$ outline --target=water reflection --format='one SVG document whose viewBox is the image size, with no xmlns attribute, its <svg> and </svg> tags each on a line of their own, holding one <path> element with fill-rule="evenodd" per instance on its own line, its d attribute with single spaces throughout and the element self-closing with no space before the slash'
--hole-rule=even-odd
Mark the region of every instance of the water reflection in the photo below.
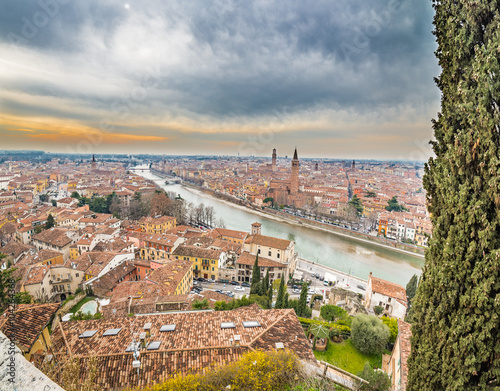
<svg viewBox="0 0 500 391">
<path fill-rule="evenodd" d="M 140 175 L 153 180 L 166 190 L 178 193 L 185 200 L 197 204 L 204 203 L 205 206 L 213 206 L 216 214 L 216 219 L 223 218 L 226 228 L 250 232 L 252 222 L 258 222 L 262 224 L 262 234 L 296 241 L 296 249 L 300 257 L 349 273 L 362 278 L 367 278 L 371 270 L 378 277 L 401 284 L 405 286 L 413 274 L 420 274 L 424 262 L 422 258 L 401 253 L 370 244 L 361 242 L 327 232 L 293 225 L 289 223 L 274 220 L 266 216 L 256 215 L 229 203 L 224 202 L 198 190 L 187 188 L 177 184 L 173 185 L 165 185 L 162 179 L 147 171 L 137 171 Z"/>
</svg>

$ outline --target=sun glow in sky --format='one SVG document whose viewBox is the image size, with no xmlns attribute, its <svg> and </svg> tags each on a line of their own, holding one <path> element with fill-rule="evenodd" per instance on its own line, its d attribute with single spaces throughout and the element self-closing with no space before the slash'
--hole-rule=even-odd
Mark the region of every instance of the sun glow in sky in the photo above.
<svg viewBox="0 0 500 391">
<path fill-rule="evenodd" d="M 319 156 L 336 158 L 425 159 L 430 155 L 431 123 L 439 108 L 439 92 L 433 81 L 439 70 L 433 52 L 436 46 L 431 32 L 433 11 L 430 3 L 419 0 L 363 1 L 359 0 L 321 1 L 241 1 L 139 2 L 100 1 L 46 2 L 52 6 L 43 7 L 37 2 L 20 0 L 3 4 L 0 17 L 0 133 L 2 148 L 46 150 L 52 152 L 89 152 L 252 155 L 269 156 L 275 146 L 279 155 L 290 155 L 297 144 L 302 156 Z"/>
</svg>

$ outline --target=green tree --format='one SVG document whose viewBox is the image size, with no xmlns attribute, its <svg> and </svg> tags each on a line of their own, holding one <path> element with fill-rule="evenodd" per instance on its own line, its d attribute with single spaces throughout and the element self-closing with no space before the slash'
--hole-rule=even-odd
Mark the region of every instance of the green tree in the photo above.
<svg viewBox="0 0 500 391">
<path fill-rule="evenodd" d="M 57 205 L 57 201 L 56 200 L 52 200 L 52 202 L 51 200 L 52 206 L 56 207 Z"/>
<path fill-rule="evenodd" d="M 384 208 L 388 211 L 395 211 L 397 212 L 408 211 L 408 209 L 398 203 L 397 196 L 393 196 L 388 202 L 388 205 Z"/>
<path fill-rule="evenodd" d="M 49 195 L 47 194 L 40 194 L 39 196 L 40 202 L 48 202 L 49 199 Z"/>
<path fill-rule="evenodd" d="M 302 317 L 306 317 L 307 311 L 307 293 L 308 291 L 307 284 L 303 284 L 302 287 L 299 299 L 297 310 L 297 316 Z"/>
<path fill-rule="evenodd" d="M 192 304 L 192 308 L 196 310 L 201 310 L 210 308 L 209 302 L 208 302 L 207 298 L 205 298 L 201 300 L 194 300 Z"/>
<path fill-rule="evenodd" d="M 427 195 L 427 206 L 431 216 L 433 230 L 425 256 L 425 265 L 413 303 L 412 344 L 409 365 L 408 390 L 489 390 L 500 389 L 500 197 L 500 112 L 499 108 L 500 96 L 500 4 L 496 1 L 468 1 L 434 0 L 435 15 L 434 24 L 438 47 L 435 53 L 441 67 L 441 75 L 435 80 L 441 92 L 441 110 L 433 124 L 435 142 L 431 142 L 435 156 L 426 164 L 423 182 Z"/>
<path fill-rule="evenodd" d="M 9 294 L 9 290 L 14 289 L 16 283 L 21 278 L 14 278 L 13 274 L 16 269 L 9 267 L 6 269 L 0 269 L 0 311 L 3 311 L 11 302 L 11 298 Z M 15 293 L 13 298 L 16 304 L 27 304 L 31 303 L 31 297 L 28 293 L 25 292 L 21 293 Z M 7 255 L 0 253 L 0 264 L 2 264 L 3 260 Z"/>
<path fill-rule="evenodd" d="M 19 292 L 14 295 L 14 300 L 16 304 L 31 304 L 33 301 L 33 299 L 31 295 L 27 292 Z"/>
<path fill-rule="evenodd" d="M 267 294 L 268 298 L 269 298 L 269 302 L 272 303 L 273 297 L 273 286 L 272 283 L 269 287 Z"/>
<path fill-rule="evenodd" d="M 377 316 L 382 314 L 384 310 L 384 307 L 378 305 L 373 308 L 375 313 Z"/>
<path fill-rule="evenodd" d="M 415 273 L 411 278 L 406 286 L 406 293 L 409 306 L 410 305 L 416 293 L 418 284 L 418 277 Z"/>
<path fill-rule="evenodd" d="M 364 379 L 370 383 L 367 385 L 365 384 L 359 389 L 365 391 L 387 391 L 391 389 L 391 382 L 387 374 L 380 370 L 374 370 L 368 362 L 366 362 L 363 371 L 359 372 L 358 376 Z"/>
<path fill-rule="evenodd" d="M 343 319 L 347 317 L 348 315 L 347 311 L 337 306 L 333 305 L 323 305 L 320 310 L 320 315 L 324 320 L 332 322 L 338 319 Z"/>
<path fill-rule="evenodd" d="M 393 344 L 397 341 L 396 340 L 398 333 L 398 323 L 397 319 L 393 318 L 386 317 L 382 317 L 381 319 L 384 324 L 389 328 L 390 334 L 389 338 L 389 342 Z"/>
<path fill-rule="evenodd" d="M 287 291 L 284 296 L 283 303 L 283 307 L 281 308 L 289 308 L 289 294 Z"/>
<path fill-rule="evenodd" d="M 284 278 L 281 278 L 276 300 L 275 308 L 278 309 L 285 308 L 283 307 L 284 303 L 285 287 L 284 281 Z"/>
<path fill-rule="evenodd" d="M 257 253 L 255 260 L 252 273 L 252 279 L 251 283 L 250 294 L 257 294 L 258 292 L 258 285 L 256 285 L 260 282 L 261 278 L 261 274 L 260 269 L 258 265 L 258 255 Z"/>
<path fill-rule="evenodd" d="M 268 197 L 264 199 L 263 202 L 264 203 L 272 202 L 271 203 L 272 207 L 274 207 L 274 198 L 272 197 Z"/>
<path fill-rule="evenodd" d="M 80 196 L 78 192 L 76 191 L 74 191 L 72 192 L 70 197 L 73 198 L 80 199 Z"/>
<path fill-rule="evenodd" d="M 263 294 L 267 294 L 267 293 L 269 289 L 269 268 L 267 268 L 266 274 L 262 282 L 262 288 Z"/>
<path fill-rule="evenodd" d="M 377 317 L 372 315 L 358 314 L 353 319 L 351 327 L 351 337 L 353 345 L 361 352 L 365 354 L 381 354 L 386 345 L 390 336 L 389 328 Z"/>
<path fill-rule="evenodd" d="M 47 218 L 46 222 L 44 226 L 44 229 L 49 229 L 55 226 L 55 220 L 54 218 L 50 213 Z"/>
<path fill-rule="evenodd" d="M 355 210 L 356 214 L 357 217 L 361 217 L 364 208 L 361 201 L 357 196 L 358 195 L 354 195 L 350 201 L 349 200 L 349 205 Z"/>
</svg>

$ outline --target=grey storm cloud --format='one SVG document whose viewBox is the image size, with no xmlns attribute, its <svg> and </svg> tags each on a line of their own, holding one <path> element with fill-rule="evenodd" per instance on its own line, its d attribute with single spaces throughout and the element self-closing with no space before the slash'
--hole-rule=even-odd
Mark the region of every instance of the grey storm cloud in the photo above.
<svg viewBox="0 0 500 391">
<path fill-rule="evenodd" d="M 116 33 L 126 24 L 132 37 L 135 30 L 147 25 L 160 66 L 154 89 L 149 93 L 147 102 L 140 102 L 136 105 L 138 112 L 153 107 L 219 117 L 271 115 L 276 112 L 290 112 L 318 107 L 353 110 L 359 112 L 406 104 L 423 111 L 438 97 L 431 78 L 439 71 L 432 53 L 436 45 L 430 32 L 432 13 L 430 2 L 419 0 L 377 0 L 305 1 L 301 0 L 279 1 L 129 1 L 127 10 L 122 1 L 15 0 L 1 2 L 0 35 L 3 41 L 48 55 L 71 67 L 70 58 L 80 55 L 94 64 L 106 64 L 113 49 L 128 42 L 116 42 Z M 17 85 L 15 80 L 7 84 L 8 88 L 63 97 L 76 97 L 85 99 L 96 106 L 111 105 L 121 93 L 100 95 L 99 85 L 95 85 L 95 94 L 90 91 L 83 93 L 59 86 L 42 87 L 25 81 Z M 180 44 L 191 61 L 183 66 L 169 63 L 170 49 L 174 42 L 164 46 L 154 36 L 167 37 L 174 31 L 182 31 L 188 40 Z M 147 64 L 134 59 L 136 53 L 129 52 L 131 67 L 127 63 L 111 64 L 114 72 L 135 86 L 139 83 Z M 109 76 L 109 70 L 102 65 L 102 77 Z M 146 39 L 140 44 L 147 49 L 150 41 Z M 78 72 L 86 72 L 84 64 Z M 46 21 L 42 17 L 49 14 Z"/>
</svg>

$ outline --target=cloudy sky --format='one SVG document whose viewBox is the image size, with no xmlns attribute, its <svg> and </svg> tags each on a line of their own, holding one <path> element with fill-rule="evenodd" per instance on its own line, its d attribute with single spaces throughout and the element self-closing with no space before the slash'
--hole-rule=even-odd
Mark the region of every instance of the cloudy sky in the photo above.
<svg viewBox="0 0 500 391">
<path fill-rule="evenodd" d="M 431 32 L 433 12 L 430 1 L 414 0 L 219 0 L 211 1 L 131 0 L 127 2 L 111 0 L 0 0 L 0 149 L 39 149 L 51 152 L 98 153 L 105 152 L 187 154 L 270 155 L 273 147 L 278 148 L 278 156 L 291 155 L 296 145 L 300 156 L 339 158 L 426 159 L 431 153 L 427 143 L 432 136 L 431 121 L 439 109 L 439 92 L 432 79 L 440 72 L 433 53 L 437 46 Z"/>
</svg>

